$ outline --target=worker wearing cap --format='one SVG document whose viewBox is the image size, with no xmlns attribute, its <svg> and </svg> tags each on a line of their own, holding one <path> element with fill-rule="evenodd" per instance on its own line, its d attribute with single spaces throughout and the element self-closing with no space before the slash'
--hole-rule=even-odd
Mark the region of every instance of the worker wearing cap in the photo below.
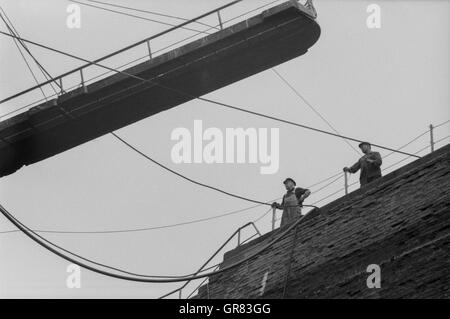
<svg viewBox="0 0 450 319">
<path fill-rule="evenodd" d="M 280 227 L 282 227 L 293 222 L 298 218 L 301 217 L 301 206 L 303 202 L 311 193 L 308 189 L 304 189 L 296 186 L 296 182 L 291 178 L 287 178 L 284 182 L 287 192 L 284 196 L 281 204 L 274 202 L 272 205 L 273 208 L 282 209 L 283 211 Z"/>
<path fill-rule="evenodd" d="M 379 152 L 373 152 L 371 149 L 371 144 L 367 142 L 363 142 L 358 145 L 364 154 L 354 165 L 349 168 L 344 166 L 344 172 L 355 173 L 359 170 L 361 170 L 360 177 L 360 181 L 361 187 L 381 177 L 381 170 L 382 160 L 381 156 Z"/>
</svg>

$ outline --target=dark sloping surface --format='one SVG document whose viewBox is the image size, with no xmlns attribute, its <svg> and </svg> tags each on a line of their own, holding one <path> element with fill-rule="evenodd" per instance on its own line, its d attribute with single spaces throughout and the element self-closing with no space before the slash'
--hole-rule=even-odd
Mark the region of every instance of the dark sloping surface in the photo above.
<svg viewBox="0 0 450 319">
<path fill-rule="evenodd" d="M 209 278 L 208 290 L 204 285 L 196 298 L 288 298 L 450 298 L 450 166 L 450 144 L 436 151 L 391 173 L 379 180 L 334 201 L 308 216 L 297 226 L 296 237 L 293 232 L 256 257 L 234 269 Z M 222 268 L 244 258 L 264 245 L 278 235 L 284 229 L 278 229 L 225 254 Z M 368 277 L 367 266 L 377 264 L 381 270 L 381 289 L 368 289 L 366 282 Z"/>
</svg>

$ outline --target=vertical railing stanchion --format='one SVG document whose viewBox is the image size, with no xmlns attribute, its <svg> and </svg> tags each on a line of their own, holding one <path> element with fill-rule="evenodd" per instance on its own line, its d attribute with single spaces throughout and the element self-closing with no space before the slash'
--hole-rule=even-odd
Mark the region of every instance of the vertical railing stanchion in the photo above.
<svg viewBox="0 0 450 319">
<path fill-rule="evenodd" d="M 345 195 L 349 194 L 348 193 L 348 174 L 345 170 L 344 172 L 344 180 L 345 186 L 344 184 L 345 188 L 344 186 L 345 190 Z"/>
<path fill-rule="evenodd" d="M 150 60 L 151 58 L 152 60 L 152 54 L 151 50 L 150 41 L 145 42 L 147 43 L 148 52 Z"/>
<path fill-rule="evenodd" d="M 217 11 L 218 18 L 221 31 L 222 29 L 223 31 L 223 25 L 221 16 L 220 11 L 221 10 Z"/>
<path fill-rule="evenodd" d="M 60 95 L 62 95 L 64 91 L 63 89 L 63 85 L 62 78 L 63 77 L 59 78 L 60 88 Z"/>
<path fill-rule="evenodd" d="M 241 229 L 239 228 L 238 232 L 237 236 L 238 235 L 237 239 L 238 243 L 237 246 L 240 246 L 241 238 Z"/>
<path fill-rule="evenodd" d="M 432 124 L 429 125 L 430 133 L 430 138 L 431 152 L 434 152 L 434 136 L 433 132 L 434 134 L 433 130 L 434 128 Z"/>
<path fill-rule="evenodd" d="M 87 93 L 87 87 L 85 85 L 84 78 L 83 69 L 80 69 L 80 73 L 81 83 L 82 89 L 84 93 Z"/>
<path fill-rule="evenodd" d="M 180 289 L 179 292 L 179 299 L 182 299 L 182 289 Z"/>
<path fill-rule="evenodd" d="M 259 236 L 261 236 L 261 234 L 259 230 L 253 222 L 251 223 L 253 227 Z"/>
<path fill-rule="evenodd" d="M 276 209 L 274 206 L 272 209 L 272 232 L 275 229 Z"/>
</svg>

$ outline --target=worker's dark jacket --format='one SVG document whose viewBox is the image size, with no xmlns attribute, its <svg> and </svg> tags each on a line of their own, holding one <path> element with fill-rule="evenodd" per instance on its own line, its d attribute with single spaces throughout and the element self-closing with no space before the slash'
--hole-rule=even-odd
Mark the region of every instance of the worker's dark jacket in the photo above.
<svg viewBox="0 0 450 319">
<path fill-rule="evenodd" d="M 381 177 L 381 171 L 380 167 L 382 163 L 381 155 L 377 152 L 369 152 L 359 159 L 357 163 L 350 167 L 350 172 L 353 173 L 358 172 L 356 171 L 361 170 L 360 177 L 360 182 L 362 186 L 376 179 Z M 367 159 L 375 160 L 373 163 L 368 162 Z"/>
</svg>

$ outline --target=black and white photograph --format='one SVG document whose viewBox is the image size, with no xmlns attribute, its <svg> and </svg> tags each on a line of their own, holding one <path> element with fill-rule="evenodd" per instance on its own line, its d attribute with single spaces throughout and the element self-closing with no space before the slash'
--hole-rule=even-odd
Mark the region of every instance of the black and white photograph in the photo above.
<svg viewBox="0 0 450 319">
<path fill-rule="evenodd" d="M 237 318 L 244 315 L 266 318 L 280 310 L 279 300 L 287 300 L 288 308 L 299 309 L 310 299 L 450 299 L 450 0 L 0 0 L 0 299 L 117 300 L 137 300 L 165 306 L 167 316 L 183 318 Z"/>
</svg>

